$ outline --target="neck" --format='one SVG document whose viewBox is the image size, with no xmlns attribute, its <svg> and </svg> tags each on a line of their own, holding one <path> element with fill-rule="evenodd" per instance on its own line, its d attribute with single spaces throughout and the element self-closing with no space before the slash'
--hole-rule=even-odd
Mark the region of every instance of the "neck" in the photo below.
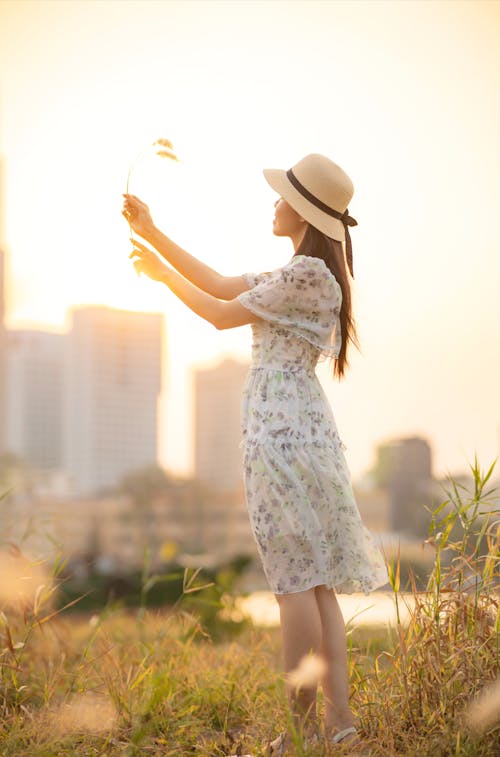
<svg viewBox="0 0 500 757">
<path fill-rule="evenodd" d="M 304 238 L 308 226 L 304 223 L 304 228 L 302 228 L 298 231 L 290 235 L 294 248 L 295 254 L 300 246 Z"/>
</svg>

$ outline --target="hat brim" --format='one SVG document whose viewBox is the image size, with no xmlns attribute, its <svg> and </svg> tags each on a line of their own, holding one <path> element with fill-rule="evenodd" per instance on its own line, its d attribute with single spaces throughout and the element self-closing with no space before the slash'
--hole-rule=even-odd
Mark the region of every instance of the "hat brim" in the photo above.
<svg viewBox="0 0 500 757">
<path fill-rule="evenodd" d="M 293 186 L 287 176 L 286 171 L 279 169 L 264 169 L 263 172 L 265 178 L 274 191 L 284 198 L 295 211 L 310 224 L 318 229 L 329 237 L 338 241 L 345 242 L 345 229 L 343 223 L 338 219 L 332 217 L 312 204 L 311 202 L 301 195 L 299 191 Z"/>
</svg>

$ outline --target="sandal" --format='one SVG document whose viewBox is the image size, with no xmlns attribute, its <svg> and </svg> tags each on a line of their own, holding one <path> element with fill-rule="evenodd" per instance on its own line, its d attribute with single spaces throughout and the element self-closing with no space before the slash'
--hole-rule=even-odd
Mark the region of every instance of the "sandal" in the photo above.
<svg viewBox="0 0 500 757">
<path fill-rule="evenodd" d="M 272 741 L 267 743 L 266 747 L 267 751 L 265 751 L 266 757 L 284 757 L 287 753 L 288 748 L 293 746 L 292 741 L 287 732 L 283 731 L 279 736 Z M 316 733 L 314 733 L 304 738 L 304 747 L 307 748 L 318 743 L 318 737 Z"/>
<path fill-rule="evenodd" d="M 264 748 L 264 754 L 268 757 L 286 757 L 288 749 L 293 745 L 287 731 L 282 731 L 274 740 L 267 742 Z M 351 726 L 339 731 L 329 739 L 330 743 L 335 744 L 339 743 L 351 735 L 359 735 L 355 726 Z M 313 733 L 312 735 L 305 738 L 304 743 L 305 748 L 309 747 L 317 744 L 319 740 L 317 734 Z M 254 757 L 249 754 L 245 754 L 240 757 Z M 354 739 L 354 745 L 359 739 Z M 229 757 L 237 757 L 237 755 L 232 755 Z"/>
<path fill-rule="evenodd" d="M 266 742 L 262 752 L 266 757 L 284 757 L 286 753 L 285 751 L 289 745 L 286 731 L 282 731 L 277 738 L 270 742 Z M 241 757 L 254 757 L 252 754 L 246 754 Z M 238 757 L 238 755 L 229 755 L 229 757 Z"/>
<path fill-rule="evenodd" d="M 279 736 L 270 742 L 266 743 L 266 751 L 265 753 L 271 757 L 281 757 L 284 755 L 289 743 L 288 735 L 286 731 L 284 731 L 279 734 Z"/>
<path fill-rule="evenodd" d="M 330 738 L 329 737 L 329 741 L 334 744 L 341 742 L 345 739 L 350 735 L 358 735 L 358 732 L 355 726 L 350 726 L 346 728 L 335 733 L 335 735 Z M 352 741 L 355 743 L 359 740 L 357 739 L 349 739 L 349 742 Z"/>
</svg>

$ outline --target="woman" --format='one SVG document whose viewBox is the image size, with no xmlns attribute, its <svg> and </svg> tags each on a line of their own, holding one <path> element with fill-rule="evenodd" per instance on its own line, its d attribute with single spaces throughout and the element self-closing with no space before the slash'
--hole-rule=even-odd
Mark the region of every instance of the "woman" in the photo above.
<svg viewBox="0 0 500 757">
<path fill-rule="evenodd" d="M 326 666 L 321 679 L 325 700 L 325 737 L 336 743 L 359 740 L 350 707 L 345 627 L 335 592 L 370 591 L 387 583 L 386 565 L 370 534 L 361 521 L 334 416 L 314 371 L 320 356 L 334 358 L 334 373 L 340 381 L 345 372 L 349 341 L 357 344 L 343 241 L 349 270 L 353 276 L 352 251 L 348 227 L 356 224 L 346 210 L 354 192 L 352 182 L 341 168 L 324 156 L 315 154 L 306 157 L 289 170 L 264 170 L 265 178 L 281 197 L 276 201 L 273 234 L 291 238 L 295 253 L 288 264 L 269 273 L 224 277 L 187 253 L 155 228 L 147 206 L 132 195 L 125 195 L 124 214 L 134 231 L 148 241 L 172 267 L 165 266 L 150 249 L 134 240 L 133 256 L 135 269 L 164 284 L 192 310 L 220 330 L 250 324 L 253 331 L 252 364 L 244 391 L 243 418 L 244 480 L 249 515 L 265 574 L 279 604 L 286 673 L 290 673 L 309 652 L 321 655 Z M 295 688 L 288 684 L 288 694 L 296 729 L 310 740 L 317 739 L 316 686 Z M 292 745 L 291 734 L 284 732 L 269 744 L 270 754 L 284 755 Z"/>
</svg>

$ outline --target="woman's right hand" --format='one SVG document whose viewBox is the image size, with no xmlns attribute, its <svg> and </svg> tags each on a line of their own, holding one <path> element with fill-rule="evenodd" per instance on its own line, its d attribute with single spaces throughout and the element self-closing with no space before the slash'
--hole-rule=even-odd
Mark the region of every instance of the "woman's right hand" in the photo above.
<svg viewBox="0 0 500 757">
<path fill-rule="evenodd" d="M 130 194 L 124 194 L 124 202 L 122 214 L 125 217 L 133 231 L 140 236 L 147 239 L 150 232 L 154 229 L 154 224 L 148 206 L 135 196 Z"/>
</svg>

